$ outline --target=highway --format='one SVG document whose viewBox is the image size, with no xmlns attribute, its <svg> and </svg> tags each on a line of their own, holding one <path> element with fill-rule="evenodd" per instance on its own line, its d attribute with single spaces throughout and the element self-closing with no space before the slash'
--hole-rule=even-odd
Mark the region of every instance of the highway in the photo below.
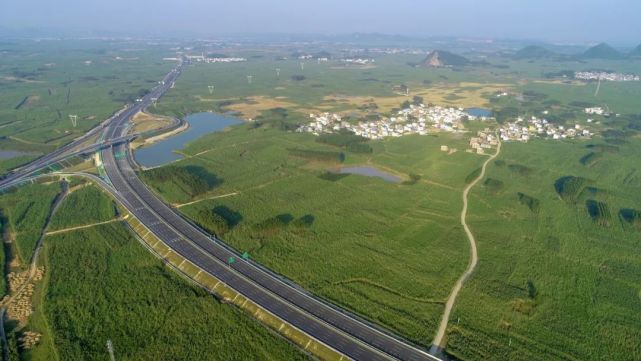
<svg viewBox="0 0 641 361">
<path fill-rule="evenodd" d="M 250 261 L 246 261 L 221 241 L 204 232 L 185 219 L 175 210 L 163 202 L 146 187 L 135 173 L 128 143 L 124 141 L 102 149 L 100 153 L 108 180 L 113 188 L 112 193 L 127 209 L 157 237 L 179 254 L 266 310 L 328 346 L 354 360 L 440 360 L 424 350 L 315 297 L 290 281 Z M 183 66 L 182 62 L 178 67 L 170 72 L 159 86 L 154 89 L 140 101 L 105 123 L 102 139 L 106 142 L 126 137 L 131 117 L 151 104 L 153 98 L 160 98 L 180 74 Z M 239 260 L 230 267 L 226 261 L 232 256 Z M 125 158 L 115 154 L 127 154 Z"/>
<path fill-rule="evenodd" d="M 113 121 L 120 116 L 131 113 L 131 109 L 127 108 L 103 122 L 72 142 L 53 151 L 41 157 L 26 165 L 13 170 L 0 179 L 0 188 L 4 188 L 16 183 L 21 179 L 26 177 L 37 171 L 50 165 L 62 158 L 67 157 L 69 152 L 72 151 L 93 136 L 97 134 L 108 126 Z"/>
</svg>

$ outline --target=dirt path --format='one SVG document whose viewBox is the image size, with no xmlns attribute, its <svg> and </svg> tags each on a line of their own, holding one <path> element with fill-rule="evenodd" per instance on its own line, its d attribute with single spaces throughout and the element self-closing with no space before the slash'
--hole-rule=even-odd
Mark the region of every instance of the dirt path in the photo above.
<svg viewBox="0 0 641 361">
<path fill-rule="evenodd" d="M 208 200 L 216 199 L 220 198 L 224 198 L 237 195 L 240 193 L 238 192 L 234 192 L 226 194 L 213 196 L 199 199 L 190 202 L 179 204 L 173 204 L 174 207 L 179 208 L 197 203 Z"/>
<path fill-rule="evenodd" d="M 432 351 L 436 351 L 445 347 L 443 341 L 449 320 L 451 311 L 454 305 L 459 292 L 463 284 L 474 271 L 476 267 L 478 260 L 476 241 L 466 222 L 467 211 L 468 207 L 468 193 L 485 175 L 487 165 L 500 154 L 501 146 L 500 138 L 496 152 L 483 163 L 481 171 L 478 177 L 465 188 L 462 195 L 463 201 L 463 207 L 461 212 L 460 221 L 464 229 L 469 241 L 471 249 L 471 258 L 466 270 L 457 281 L 451 292 L 447 301 L 437 333 L 432 343 Z"/>
<path fill-rule="evenodd" d="M 64 233 L 77 230 L 84 229 L 97 226 L 115 222 L 123 221 L 123 217 L 117 217 L 115 218 L 110 220 L 94 223 L 78 226 L 51 231 L 48 231 L 44 234 L 49 235 L 53 235 L 61 233 Z"/>
</svg>

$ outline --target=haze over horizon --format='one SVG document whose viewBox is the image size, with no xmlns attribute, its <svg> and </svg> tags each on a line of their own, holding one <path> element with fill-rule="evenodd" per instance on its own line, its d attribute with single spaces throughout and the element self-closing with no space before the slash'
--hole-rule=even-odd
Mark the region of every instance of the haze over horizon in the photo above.
<svg viewBox="0 0 641 361">
<path fill-rule="evenodd" d="M 443 1 L 427 3 L 415 0 L 402 0 L 391 2 L 358 0 L 347 3 L 336 0 L 319 2 L 284 0 L 277 3 L 254 0 L 239 0 L 232 2 L 197 0 L 176 1 L 158 0 L 96 2 L 77 0 L 63 0 L 55 2 L 40 0 L 28 0 L 18 3 L 6 3 L 0 7 L 0 23 L 4 27 L 17 30 L 28 28 L 72 29 L 96 32 L 116 32 L 120 34 L 187 35 L 212 36 L 239 33 L 296 33 L 319 34 L 368 33 L 398 34 L 417 36 L 450 36 L 488 38 L 533 39 L 555 42 L 608 42 L 618 45 L 635 45 L 641 42 L 641 23 L 636 20 L 641 10 L 641 2 L 633 0 L 593 1 L 588 4 L 578 0 L 559 1 L 547 0 L 518 2 L 518 7 L 510 0 L 491 0 L 485 1 L 467 0 Z"/>
</svg>

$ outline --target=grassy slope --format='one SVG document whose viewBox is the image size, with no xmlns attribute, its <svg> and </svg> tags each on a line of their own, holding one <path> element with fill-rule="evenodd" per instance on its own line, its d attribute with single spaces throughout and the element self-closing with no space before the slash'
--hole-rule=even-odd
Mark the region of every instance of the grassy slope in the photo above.
<svg viewBox="0 0 641 361">
<path fill-rule="evenodd" d="M 26 40 L 19 43 L 4 44 L 0 67 L 0 137 L 15 137 L 26 142 L 7 138 L 0 141 L 0 148 L 44 152 L 50 151 L 82 134 L 127 103 L 136 100 L 138 90 L 152 88 L 174 63 L 160 60 L 167 54 L 165 49 L 148 46 L 140 47 L 136 44 L 100 41 L 48 41 L 34 42 Z M 68 114 L 78 114 L 78 126 L 73 128 Z M 32 100 L 16 110 L 17 105 L 27 96 L 32 96 Z"/>
<path fill-rule="evenodd" d="M 4 216 L 8 219 L 8 223 L 9 231 L 15 235 L 15 244 L 17 252 L 22 264 L 26 263 L 30 260 L 34 250 L 35 244 L 45 223 L 50 210 L 51 205 L 55 197 L 60 192 L 60 186 L 56 183 L 52 183 L 44 186 L 40 185 L 30 185 L 24 186 L 13 192 L 3 195 L 0 199 L 0 207 Z"/>
<path fill-rule="evenodd" d="M 306 358 L 295 349 L 253 320 L 226 305 L 221 304 L 201 289 L 188 284 L 155 258 L 134 239 L 122 224 L 110 224 L 48 237 L 45 242 L 46 283 L 37 290 L 37 310 L 28 328 L 45 334 L 40 345 L 25 355 L 26 359 L 41 360 L 56 358 L 61 360 L 102 359 L 107 356 L 105 344 L 107 339 L 113 340 L 117 358 L 121 360 L 240 360 L 253 359 L 276 360 Z M 66 218 L 73 214 L 73 210 L 62 208 L 55 218 Z M 104 195 L 97 193 L 97 198 L 108 201 Z M 96 223 L 99 218 L 86 220 Z"/>
<path fill-rule="evenodd" d="M 449 156 L 437 150 L 443 143 L 462 149 L 464 140 L 448 137 L 410 137 L 373 143 L 374 155 L 347 154 L 347 164 L 369 163 L 405 177 L 411 172 L 420 174 L 424 178 L 415 185 L 390 184 L 379 179 L 351 175 L 335 182 L 320 179 L 318 175 L 337 164 L 312 162 L 289 156 L 287 148 L 334 150 L 338 148 L 314 142 L 314 136 L 279 131 L 267 125 L 250 131 L 248 125 L 241 125 L 227 132 L 209 135 L 196 141 L 184 150 L 184 154 L 200 154 L 175 163 L 179 167 L 202 167 L 223 181 L 201 199 L 237 192 L 234 196 L 207 200 L 180 208 L 189 216 L 195 217 L 201 210 L 227 208 L 236 213 L 237 224 L 223 238 L 240 251 L 248 250 L 253 258 L 318 294 L 377 321 L 423 344 L 429 344 L 442 310 L 441 302 L 446 298 L 450 287 L 467 262 L 467 247 L 458 222 L 461 190 L 468 170 L 478 166 L 483 158 L 462 152 Z M 279 214 L 296 219 L 308 214 L 313 216 L 313 224 L 308 229 L 290 225 L 277 230 L 257 230 L 256 225 Z M 177 188 L 164 184 L 152 183 L 170 202 L 183 202 L 189 197 Z"/>
<path fill-rule="evenodd" d="M 85 187 L 72 192 L 64 201 L 58 210 L 62 216 L 53 218 L 49 230 L 55 230 L 84 225 L 94 222 L 101 222 L 113 219 L 115 215 L 115 208 L 111 199 L 104 196 L 98 188 L 92 187 Z"/>
<path fill-rule="evenodd" d="M 528 144 L 506 144 L 501 160 L 509 164 L 523 164 L 533 169 L 526 178 L 511 172 L 507 166 L 494 166 L 489 169 L 488 176 L 503 181 L 505 186 L 497 195 L 481 188 L 475 190 L 472 197 L 469 222 L 478 239 L 480 260 L 477 273 L 464 288 L 452 319 L 461 319 L 450 335 L 450 350 L 467 360 L 485 359 L 490 356 L 507 359 L 637 359 L 641 357 L 641 345 L 638 341 L 641 334 L 641 263 L 637 252 L 641 244 L 641 231 L 620 221 L 618 213 L 621 208 L 640 208 L 641 200 L 638 190 L 641 185 L 638 166 L 640 140 L 633 139 L 616 154 L 606 154 L 603 160 L 591 167 L 582 166 L 579 159 L 587 153 L 585 143 L 535 142 Z M 593 194 L 586 191 L 574 205 L 559 199 L 553 183 L 559 178 L 566 175 L 580 176 L 595 181 L 594 186 L 601 190 Z M 589 217 L 586 208 L 587 198 L 607 202 L 611 215 L 608 226 L 600 225 Z M 516 192 L 522 192 L 541 201 L 538 215 L 518 203 Z M 527 280 L 532 281 L 537 291 L 533 299 L 527 295 Z"/>
<path fill-rule="evenodd" d="M 273 144 L 254 133 L 243 135 L 233 131 L 220 136 L 210 136 L 194 142 L 185 153 L 213 150 L 178 164 L 197 164 L 223 178 L 223 184 L 211 194 L 220 195 L 240 191 L 240 195 L 205 202 L 182 208 L 191 217 L 203 208 L 228 207 L 242 215 L 242 222 L 223 238 L 241 250 L 251 250 L 257 259 L 320 294 L 378 320 L 421 342 L 429 342 L 430 329 L 436 311 L 429 306 L 391 296 L 390 290 L 426 298 L 445 293 L 450 279 L 466 261 L 465 246 L 456 234 L 452 234 L 452 243 L 435 243 L 450 224 L 459 200 L 442 187 L 421 187 L 421 192 L 407 195 L 417 208 L 408 212 L 408 201 L 396 187 L 352 176 L 330 185 L 311 176 L 327 165 L 299 165 L 289 158 L 282 147 L 320 147 L 310 139 L 297 135 L 274 135 Z M 616 206 L 610 205 L 614 225 L 603 231 L 586 216 L 585 202 L 569 210 L 558 205 L 553 183 L 559 176 L 592 172 L 578 162 L 588 151 L 583 144 L 533 143 L 526 145 L 507 145 L 505 159 L 537 169 L 529 179 L 506 169 L 489 168 L 494 188 L 480 186 L 472 195 L 470 224 L 478 233 L 481 263 L 473 281 L 466 285 L 453 319 L 461 317 L 460 336 L 452 336 L 451 350 L 467 359 L 502 357 L 554 359 L 570 355 L 582 358 L 597 358 L 616 347 L 621 359 L 638 351 L 633 342 L 639 334 L 637 320 L 623 321 L 621 309 L 611 305 L 623 303 L 635 310 L 639 288 L 631 276 L 638 272 L 631 245 L 638 245 L 639 234 L 616 229 L 618 207 L 641 208 L 629 195 L 638 193 L 638 188 L 629 185 L 616 192 Z M 508 65 L 503 68 L 471 68 L 459 72 L 443 69 L 418 72 L 404 65 L 411 57 L 385 57 L 377 59 L 377 69 L 332 70 L 326 65 L 306 64 L 304 82 L 292 82 L 288 75 L 300 73 L 297 62 L 276 62 L 264 61 L 189 69 L 159 106 L 162 112 L 180 114 L 217 108 L 217 101 L 199 101 L 198 97 L 243 101 L 241 97 L 254 95 L 283 96 L 301 107 L 317 105 L 325 94 L 392 96 L 391 85 L 405 83 L 412 88 L 425 86 L 423 80 L 435 84 L 471 81 L 512 84 L 514 91 L 534 91 L 535 97 L 519 103 L 512 96 L 492 103 L 492 107 L 514 106 L 524 115 L 540 115 L 544 109 L 563 120 L 587 124 L 581 106 L 571 102 L 582 101 L 597 105 L 608 104 L 613 112 L 639 113 L 636 99 L 641 89 L 637 84 L 605 83 L 598 98 L 594 97 L 594 85 L 574 85 L 537 82 L 544 73 L 568 69 L 614 68 L 626 72 L 639 72 L 639 63 L 591 61 L 584 64 L 564 62 L 519 62 L 490 58 L 491 63 Z M 430 144 L 410 137 L 375 144 L 374 163 L 402 173 L 416 172 L 458 188 L 475 164 L 462 162 L 462 154 L 443 159 L 435 158 Z M 250 225 L 285 211 L 296 217 L 309 213 L 317 217 L 310 231 L 300 233 L 290 230 L 266 237 L 252 230 Z M 613 175 L 638 179 L 632 170 L 636 155 L 628 151 L 610 162 L 601 162 L 594 167 L 610 166 L 591 177 L 619 190 Z M 607 288 L 597 274 L 606 257 L 614 257 L 612 268 L 624 275 L 625 283 L 615 282 L 619 291 L 603 292 Z M 538 217 L 518 202 L 517 191 L 540 200 Z M 598 305 L 587 309 L 586 294 L 572 295 L 569 290 L 582 290 L 583 284 L 591 284 L 601 291 L 590 295 Z M 601 124 L 590 124 L 595 130 L 619 127 L 625 122 L 597 117 Z M 173 201 L 183 201 L 186 197 L 170 187 L 161 187 L 164 196 Z M 407 254 L 433 261 L 430 269 L 447 273 L 425 275 L 425 266 Z M 530 278 L 539 292 L 533 301 L 528 295 L 527 282 Z M 209 84 L 226 84 L 209 97 L 205 86 Z M 619 248 L 610 244 L 613 234 L 626 240 Z M 378 283 L 346 282 L 351 278 L 376 279 Z M 274 66 L 283 69 L 280 81 L 272 76 Z M 364 158 L 350 155 L 346 163 L 362 163 Z M 582 258 L 597 253 L 603 256 L 588 263 Z M 250 73 L 256 77 L 249 87 L 243 77 Z M 509 327 L 512 331 L 512 349 L 505 334 Z M 305 121 L 304 117 L 290 112 L 297 121 Z M 545 330 L 546 324 L 557 328 L 552 333 Z M 417 248 L 427 234 L 430 241 Z M 550 301 L 551 288 L 558 291 Z M 347 107 L 335 103 L 333 110 Z M 629 168 L 622 176 L 622 163 Z M 561 257 L 557 250 L 567 246 Z M 424 220 L 432 226 L 420 226 Z M 411 219 L 409 224 L 398 220 Z"/>
</svg>

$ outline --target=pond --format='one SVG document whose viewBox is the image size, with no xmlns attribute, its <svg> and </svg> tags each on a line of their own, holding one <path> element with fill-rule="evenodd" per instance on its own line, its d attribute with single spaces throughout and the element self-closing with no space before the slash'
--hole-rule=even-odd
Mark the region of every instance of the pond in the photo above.
<svg viewBox="0 0 641 361">
<path fill-rule="evenodd" d="M 493 115 L 492 114 L 491 110 L 483 108 L 478 108 L 474 107 L 472 108 L 465 109 L 465 110 L 469 115 L 477 117 L 490 117 Z"/>
<path fill-rule="evenodd" d="M 134 151 L 134 157 L 139 164 L 145 167 L 153 167 L 160 166 L 184 157 L 174 151 L 183 149 L 187 143 L 208 133 L 220 131 L 227 127 L 241 123 L 242 121 L 236 118 L 230 116 L 214 113 L 205 112 L 203 113 L 196 113 L 186 117 L 186 121 L 190 127 L 185 131 L 162 140 L 149 146 L 138 149 Z"/>
<path fill-rule="evenodd" d="M 401 183 L 402 179 L 396 176 L 389 173 L 384 172 L 376 168 L 367 166 L 354 166 L 352 167 L 343 167 L 338 170 L 338 173 L 343 174 L 356 174 L 365 176 L 370 177 L 377 177 L 384 180 L 388 182 L 397 183 Z"/>
</svg>

